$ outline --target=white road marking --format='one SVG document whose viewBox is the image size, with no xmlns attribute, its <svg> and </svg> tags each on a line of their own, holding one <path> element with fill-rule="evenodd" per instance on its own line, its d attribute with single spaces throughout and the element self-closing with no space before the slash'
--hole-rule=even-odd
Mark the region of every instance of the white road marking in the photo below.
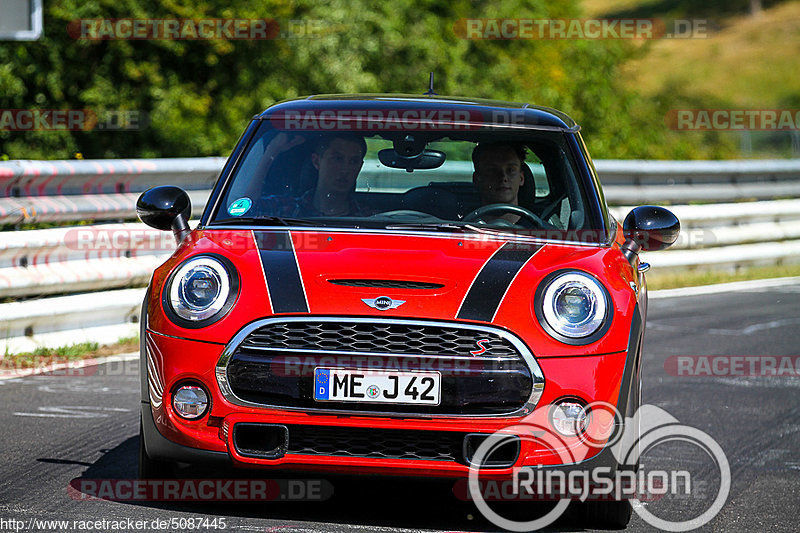
<svg viewBox="0 0 800 533">
<path fill-rule="evenodd" d="M 90 385 L 80 383 L 70 382 L 67 383 L 61 382 L 59 383 L 46 384 L 38 387 L 38 390 L 42 392 L 62 394 L 63 393 L 81 393 L 114 394 L 131 394 L 140 391 L 135 387 L 113 387 Z"/>
<path fill-rule="evenodd" d="M 732 336 L 750 335 L 756 333 L 766 330 L 779 328 L 789 326 L 796 324 L 800 324 L 800 318 L 789 318 L 787 319 L 775 320 L 767 322 L 753 324 L 739 329 L 713 328 L 705 328 L 699 329 L 693 326 L 685 325 L 667 324 L 657 320 L 649 320 L 646 327 L 661 331 L 671 331 L 675 332 L 682 331 L 684 332 L 689 331 L 701 332 L 706 334 Z"/>
<path fill-rule="evenodd" d="M 112 416 L 108 413 L 131 412 L 132 409 L 91 406 L 46 406 L 38 408 L 39 413 L 13 412 L 14 416 L 36 417 L 59 418 L 102 418 Z"/>
</svg>

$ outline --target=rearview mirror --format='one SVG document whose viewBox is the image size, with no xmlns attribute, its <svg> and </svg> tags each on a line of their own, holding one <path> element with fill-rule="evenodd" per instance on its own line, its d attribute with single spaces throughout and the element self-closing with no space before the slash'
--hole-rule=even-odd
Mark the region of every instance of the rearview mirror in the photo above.
<svg viewBox="0 0 800 533">
<path fill-rule="evenodd" d="M 394 168 L 404 169 L 408 172 L 412 172 L 419 169 L 432 169 L 440 167 L 446 161 L 446 153 L 439 151 L 426 149 L 417 155 L 409 156 L 400 155 L 395 149 L 385 149 L 379 151 L 378 156 L 381 163 L 387 167 Z"/>
</svg>

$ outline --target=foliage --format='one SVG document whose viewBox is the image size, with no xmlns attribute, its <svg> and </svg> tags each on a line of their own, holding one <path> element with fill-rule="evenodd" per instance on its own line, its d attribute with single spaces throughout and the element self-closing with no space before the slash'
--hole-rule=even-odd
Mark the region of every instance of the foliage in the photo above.
<svg viewBox="0 0 800 533">
<path fill-rule="evenodd" d="M 106 111 L 138 111 L 139 129 L 128 131 L 0 131 L 0 154 L 13 159 L 111 158 L 228 155 L 250 117 L 279 100 L 315 93 L 364 92 L 422 93 L 427 87 L 428 71 L 436 72 L 436 91 L 441 94 L 523 101 L 558 108 L 574 116 L 584 129 L 589 147 L 595 157 L 719 157 L 729 155 L 727 143 L 718 143 L 705 151 L 680 139 L 669 143 L 660 108 L 622 87 L 619 67 L 642 50 L 629 42 L 618 40 L 465 40 L 453 30 L 459 18 L 549 18 L 581 17 L 580 0 L 549 2 L 545 0 L 453 1 L 401 0 L 390 3 L 363 0 L 319 2 L 300 0 L 291 4 L 270 0 L 257 4 L 243 0 L 64 0 L 45 3 L 45 36 L 38 42 L 3 42 L 0 46 L 0 109 L 92 109 L 102 117 Z M 102 18 L 187 19 L 277 19 L 282 30 L 293 29 L 294 37 L 263 40 L 93 40 L 73 38 L 67 30 L 71 21 Z"/>
</svg>

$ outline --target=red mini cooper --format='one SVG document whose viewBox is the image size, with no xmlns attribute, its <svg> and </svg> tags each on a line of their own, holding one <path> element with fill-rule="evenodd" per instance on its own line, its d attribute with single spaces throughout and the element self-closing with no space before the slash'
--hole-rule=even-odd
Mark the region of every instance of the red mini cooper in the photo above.
<svg viewBox="0 0 800 533">
<path fill-rule="evenodd" d="M 174 254 L 154 272 L 143 307 L 141 346 L 142 371 L 140 476 L 165 477 L 174 463 L 217 463 L 243 467 L 362 474 L 465 478 L 476 465 L 501 477 L 520 467 L 565 468 L 590 465 L 622 466 L 602 441 L 577 459 L 567 461 L 560 450 L 514 433 L 477 464 L 474 457 L 488 436 L 527 423 L 553 429 L 567 448 L 586 437 L 594 405 L 612 405 L 620 414 L 612 422 L 617 433 L 640 404 L 641 348 L 648 297 L 638 251 L 665 248 L 676 240 L 680 223 L 667 209 L 639 206 L 621 224 L 609 214 L 595 170 L 575 121 L 559 111 L 525 104 L 437 96 L 349 95 L 308 97 L 276 104 L 253 119 L 225 166 L 196 229 L 189 228 L 190 201 L 179 187 L 160 186 L 142 193 L 136 208 L 143 223 L 162 230 L 172 230 L 179 244 Z"/>
</svg>

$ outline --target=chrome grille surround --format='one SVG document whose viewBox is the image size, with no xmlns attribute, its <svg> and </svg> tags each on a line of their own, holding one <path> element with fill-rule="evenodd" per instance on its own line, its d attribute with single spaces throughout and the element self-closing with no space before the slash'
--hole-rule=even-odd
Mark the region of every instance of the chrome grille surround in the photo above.
<svg viewBox="0 0 800 533">
<path fill-rule="evenodd" d="M 510 332 L 496 327 L 479 325 L 470 323 L 372 317 L 280 316 L 255 321 L 239 331 L 224 349 L 216 365 L 215 373 L 222 395 L 233 404 L 245 407 L 311 412 L 323 414 L 358 414 L 370 416 L 417 418 L 455 417 L 460 418 L 515 418 L 531 413 L 535 408 L 543 392 L 545 380 L 542 372 L 532 353 L 522 341 Z M 530 370 L 533 384 L 530 396 L 521 408 L 511 413 L 474 415 L 468 414 L 444 414 L 438 415 L 415 413 L 368 411 L 284 406 L 250 402 L 236 396 L 230 385 L 227 374 L 227 366 L 236 351 L 256 330 L 277 325 L 281 329 L 283 324 L 299 325 L 308 324 L 332 325 L 339 328 L 343 324 L 382 328 L 401 327 L 431 328 L 463 332 L 468 335 L 473 348 L 475 336 L 490 336 L 503 341 L 497 346 L 504 346 L 505 355 L 499 357 L 521 358 Z M 276 351 L 291 349 L 296 352 L 306 351 L 310 353 L 366 356 L 380 354 L 397 356 L 420 355 L 419 351 L 412 352 L 372 351 L 313 348 L 310 343 L 303 347 L 257 346 L 258 342 L 245 345 L 249 349 Z M 436 357 L 432 353 L 425 357 Z M 436 355 L 443 356 L 440 350 Z M 498 356 L 499 352 L 490 355 Z"/>
</svg>

